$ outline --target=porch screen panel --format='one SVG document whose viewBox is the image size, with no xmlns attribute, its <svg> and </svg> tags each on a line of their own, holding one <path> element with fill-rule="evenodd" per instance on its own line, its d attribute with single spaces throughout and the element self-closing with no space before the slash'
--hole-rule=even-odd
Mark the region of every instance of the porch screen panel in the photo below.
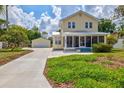
<svg viewBox="0 0 124 93">
<path fill-rule="evenodd" d="M 80 46 L 85 46 L 85 43 L 84 36 L 81 36 L 80 39 Z"/>
<path fill-rule="evenodd" d="M 104 36 L 99 36 L 99 43 L 104 43 Z"/>
<path fill-rule="evenodd" d="M 72 36 L 67 36 L 67 47 L 72 47 Z"/>
<path fill-rule="evenodd" d="M 91 36 L 86 36 L 86 47 L 91 47 Z"/>
<path fill-rule="evenodd" d="M 94 44 L 98 43 L 97 40 L 97 36 L 92 36 L 92 44 Z"/>
</svg>

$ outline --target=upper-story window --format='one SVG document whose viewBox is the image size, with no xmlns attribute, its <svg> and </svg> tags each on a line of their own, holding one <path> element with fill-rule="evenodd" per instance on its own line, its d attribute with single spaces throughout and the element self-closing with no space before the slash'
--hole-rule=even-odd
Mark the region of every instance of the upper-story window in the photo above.
<svg viewBox="0 0 124 93">
<path fill-rule="evenodd" d="M 85 22 L 85 28 L 92 28 L 92 22 Z"/>
<path fill-rule="evenodd" d="M 71 22 L 68 22 L 68 28 L 71 28 Z"/>
<path fill-rule="evenodd" d="M 75 28 L 75 22 L 72 22 L 72 28 Z"/>
<path fill-rule="evenodd" d="M 68 28 L 75 28 L 76 26 L 75 27 L 75 22 L 68 22 Z"/>
<path fill-rule="evenodd" d="M 85 22 L 85 28 L 88 28 L 88 22 Z"/>
<path fill-rule="evenodd" d="M 92 28 L 92 22 L 89 22 L 89 28 Z"/>
</svg>

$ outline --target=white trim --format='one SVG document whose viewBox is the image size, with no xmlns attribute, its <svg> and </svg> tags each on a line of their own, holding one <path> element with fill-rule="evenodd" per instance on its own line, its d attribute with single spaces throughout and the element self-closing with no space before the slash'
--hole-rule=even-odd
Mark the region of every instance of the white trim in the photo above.
<svg viewBox="0 0 124 93">
<path fill-rule="evenodd" d="M 91 36 L 91 48 L 92 46 L 92 34 Z"/>
<path fill-rule="evenodd" d="M 72 47 L 74 47 L 74 36 L 72 36 Z"/>
<path fill-rule="evenodd" d="M 80 35 L 79 37 L 79 48 L 80 46 Z"/>
<path fill-rule="evenodd" d="M 67 48 L 67 37 L 66 35 L 64 39 L 66 40 L 64 41 L 65 45 L 64 48 Z"/>
</svg>

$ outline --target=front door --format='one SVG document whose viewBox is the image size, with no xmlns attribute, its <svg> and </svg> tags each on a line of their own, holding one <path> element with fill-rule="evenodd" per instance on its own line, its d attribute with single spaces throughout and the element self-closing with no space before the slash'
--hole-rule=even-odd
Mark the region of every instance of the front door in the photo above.
<svg viewBox="0 0 124 93">
<path fill-rule="evenodd" d="M 74 47 L 79 47 L 79 36 L 74 36 Z"/>
</svg>

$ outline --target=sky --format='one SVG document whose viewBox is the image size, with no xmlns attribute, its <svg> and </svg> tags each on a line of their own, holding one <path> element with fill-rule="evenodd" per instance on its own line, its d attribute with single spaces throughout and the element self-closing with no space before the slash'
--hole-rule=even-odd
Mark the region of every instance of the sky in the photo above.
<svg viewBox="0 0 124 93">
<path fill-rule="evenodd" d="M 15 24 L 20 25 L 26 28 L 30 29 L 35 26 L 37 26 L 42 33 L 42 31 L 46 31 L 50 34 L 54 31 L 56 31 L 59 27 L 59 20 L 79 10 L 82 10 L 98 18 L 109 18 L 113 15 L 114 11 L 114 9 L 118 6 L 114 5 L 19 5 L 17 6 L 13 5 L 15 6 L 9 6 L 9 20 L 10 24 Z"/>
</svg>

